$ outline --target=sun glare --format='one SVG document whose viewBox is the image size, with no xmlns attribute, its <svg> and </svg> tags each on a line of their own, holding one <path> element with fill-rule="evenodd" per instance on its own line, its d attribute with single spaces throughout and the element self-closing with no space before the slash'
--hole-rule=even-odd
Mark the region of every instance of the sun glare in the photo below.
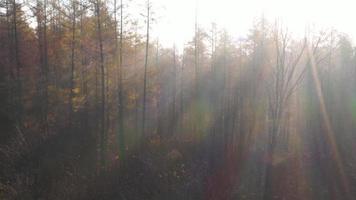
<svg viewBox="0 0 356 200">
<path fill-rule="evenodd" d="M 356 37 L 356 28 L 351 25 L 356 17 L 356 12 L 353 11 L 356 2 L 351 0 L 300 0 L 296 1 L 292 0 L 251 0 L 247 1 L 239 0 L 194 0 L 182 0 L 178 1 L 170 0 L 154 0 L 153 2 L 159 6 L 164 11 L 164 15 L 158 20 L 154 34 L 161 42 L 165 46 L 172 46 L 173 42 L 179 44 L 183 43 L 189 40 L 194 33 L 194 22 L 190 19 L 194 19 L 197 12 L 198 25 L 202 28 L 209 29 L 212 23 L 216 23 L 221 28 L 227 29 L 230 34 L 239 37 L 244 37 L 255 20 L 263 16 L 271 22 L 277 20 L 287 26 L 292 33 L 297 36 L 302 36 L 305 32 L 305 28 L 330 29 L 334 28 L 340 31 L 348 34 L 352 37 Z"/>
</svg>

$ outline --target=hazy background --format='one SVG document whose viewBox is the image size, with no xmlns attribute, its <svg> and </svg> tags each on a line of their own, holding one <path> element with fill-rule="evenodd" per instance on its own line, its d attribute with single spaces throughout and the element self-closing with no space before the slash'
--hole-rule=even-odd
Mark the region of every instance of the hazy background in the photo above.
<svg viewBox="0 0 356 200">
<path fill-rule="evenodd" d="M 247 32 L 256 18 L 263 16 L 270 21 L 277 19 L 287 25 L 291 32 L 296 35 L 303 35 L 306 27 L 320 29 L 327 29 L 334 28 L 340 31 L 348 34 L 354 39 L 356 35 L 356 27 L 351 25 L 356 18 L 355 5 L 355 1 L 349 0 L 258 0 L 251 0 L 247 1 L 237 0 L 182 0 L 178 1 L 172 0 L 152 0 L 155 8 L 158 9 L 158 20 L 154 26 L 153 31 L 153 37 L 159 37 L 160 43 L 165 46 L 172 46 L 172 40 L 180 47 L 193 36 L 194 30 L 194 25 L 195 11 L 197 6 L 197 17 L 199 26 L 207 29 L 211 27 L 211 23 L 214 22 L 221 28 L 226 28 L 230 33 L 236 37 L 238 35 L 243 37 Z"/>
</svg>

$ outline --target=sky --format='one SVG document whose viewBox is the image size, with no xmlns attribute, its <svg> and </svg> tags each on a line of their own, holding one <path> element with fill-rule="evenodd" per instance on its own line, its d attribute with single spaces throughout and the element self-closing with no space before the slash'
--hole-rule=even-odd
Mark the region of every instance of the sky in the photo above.
<svg viewBox="0 0 356 200">
<path fill-rule="evenodd" d="M 240 37 L 244 37 L 252 26 L 254 20 L 263 16 L 272 23 L 276 18 L 284 24 L 294 35 L 299 35 L 304 34 L 306 26 L 318 29 L 323 29 L 334 28 L 339 31 L 349 34 L 352 38 L 356 38 L 356 0 L 151 0 L 156 11 L 157 22 L 152 26 L 152 37 L 159 38 L 160 44 L 165 47 L 169 47 L 175 44 L 181 47 L 185 43 L 190 40 L 194 35 L 195 12 L 197 7 L 197 17 L 199 26 L 206 29 L 210 28 L 212 22 L 215 22 L 219 28 L 225 28 L 232 35 L 236 38 Z"/>
</svg>

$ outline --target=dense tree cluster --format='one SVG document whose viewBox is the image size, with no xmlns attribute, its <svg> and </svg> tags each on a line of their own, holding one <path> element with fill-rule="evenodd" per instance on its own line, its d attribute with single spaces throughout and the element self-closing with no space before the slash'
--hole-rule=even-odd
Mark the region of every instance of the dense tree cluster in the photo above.
<svg viewBox="0 0 356 200">
<path fill-rule="evenodd" d="M 150 30 L 154 28 L 154 5 L 148 1 L 140 7 L 142 14 L 130 13 L 128 8 L 137 3 L 123 0 L 35 0 L 31 1 L 3 0 L 0 6 L 0 199 L 230 199 L 352 199 L 356 194 L 356 157 L 353 151 L 356 147 L 356 51 L 348 36 L 333 30 L 318 31 L 310 30 L 301 38 L 295 37 L 277 22 L 271 23 L 262 18 L 256 21 L 247 36 L 237 40 L 215 24 L 209 29 L 202 29 L 197 22 L 194 36 L 179 53 L 176 47 L 166 48 L 159 45 L 159 40 L 150 38 Z"/>
</svg>

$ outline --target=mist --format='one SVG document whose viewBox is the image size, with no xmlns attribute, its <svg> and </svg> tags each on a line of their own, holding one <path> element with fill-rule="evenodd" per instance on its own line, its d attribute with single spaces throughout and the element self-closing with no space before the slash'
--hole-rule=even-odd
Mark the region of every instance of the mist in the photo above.
<svg viewBox="0 0 356 200">
<path fill-rule="evenodd" d="M 185 1 L 69 0 L 65 1 L 53 0 L 3 0 L 0 6 L 0 199 L 58 199 L 187 200 L 191 199 L 218 200 L 242 199 L 257 200 L 316 200 L 323 199 L 352 200 L 356 193 L 356 105 L 356 52 L 354 38 L 356 31 L 352 24 L 354 17 L 352 1 L 227 1 Z"/>
</svg>

